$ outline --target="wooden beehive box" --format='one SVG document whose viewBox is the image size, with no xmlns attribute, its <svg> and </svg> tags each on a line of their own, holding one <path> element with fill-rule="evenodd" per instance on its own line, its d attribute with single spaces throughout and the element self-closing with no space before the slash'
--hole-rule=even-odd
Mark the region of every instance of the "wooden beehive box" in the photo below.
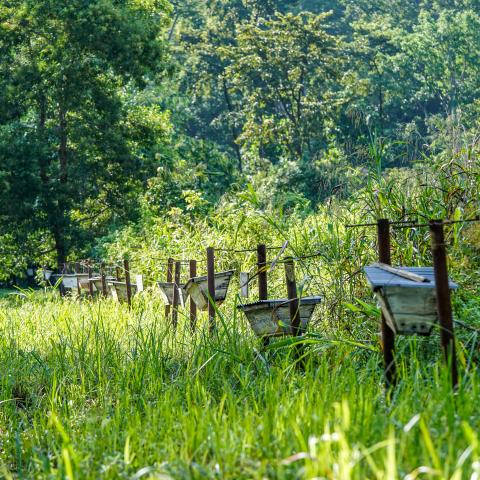
<svg viewBox="0 0 480 480">
<path fill-rule="evenodd" d="M 45 269 L 43 269 L 43 279 L 48 282 L 51 278 L 53 274 L 53 270 Z"/>
<path fill-rule="evenodd" d="M 434 272 L 432 267 L 395 267 L 401 270 L 424 277 L 427 281 L 421 282 L 411 280 L 382 269 L 376 266 L 365 267 L 365 273 L 384 315 L 386 321 L 390 327 L 396 334 L 411 335 L 415 334 L 422 335 L 430 335 L 434 326 L 438 321 Z M 450 289 L 458 289 L 457 285 L 450 281 Z"/>
<path fill-rule="evenodd" d="M 93 283 L 93 289 L 94 293 L 101 293 L 102 291 L 102 280 L 101 276 L 96 276 L 88 280 Z M 107 293 L 110 293 L 111 287 L 111 283 L 116 280 L 115 279 L 114 277 L 105 277 L 106 287 Z"/>
<path fill-rule="evenodd" d="M 273 299 L 271 300 L 263 300 L 248 304 L 238 306 L 237 308 L 244 312 L 253 330 L 258 337 L 289 335 L 293 334 L 290 318 L 289 299 Z M 305 331 L 316 307 L 323 299 L 319 296 L 301 297 L 299 301 L 300 327 L 301 332 Z"/>
<path fill-rule="evenodd" d="M 170 282 L 157 282 L 160 292 L 161 296 L 164 301 L 166 305 L 173 305 L 174 294 L 175 284 Z M 185 285 L 180 285 L 178 290 L 179 294 L 179 299 L 180 305 L 185 306 L 188 297 L 188 293 L 185 288 Z"/>
<path fill-rule="evenodd" d="M 112 281 L 107 284 L 114 299 L 120 302 L 124 302 L 128 301 L 127 290 L 127 286 L 126 282 Z M 141 275 L 136 275 L 136 283 L 131 283 L 131 292 L 132 296 L 139 292 L 143 291 L 143 280 Z"/>
<path fill-rule="evenodd" d="M 65 289 L 71 290 L 76 289 L 80 286 L 82 289 L 82 282 L 88 281 L 88 273 L 79 273 L 77 274 L 65 274 L 61 275 L 62 279 L 62 284 Z"/>
<path fill-rule="evenodd" d="M 195 277 L 190 279 L 185 286 L 186 293 L 191 296 L 198 309 L 207 311 L 209 302 L 208 297 L 208 291 L 207 276 L 203 276 L 201 277 Z M 215 273 L 215 302 L 218 306 L 222 304 L 226 297 L 231 279 L 234 271 L 227 271 L 223 272 Z"/>
</svg>

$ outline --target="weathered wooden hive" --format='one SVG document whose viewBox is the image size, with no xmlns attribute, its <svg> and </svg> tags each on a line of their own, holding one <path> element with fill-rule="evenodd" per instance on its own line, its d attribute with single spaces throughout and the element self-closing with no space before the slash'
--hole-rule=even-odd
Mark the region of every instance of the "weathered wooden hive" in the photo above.
<svg viewBox="0 0 480 480">
<path fill-rule="evenodd" d="M 203 276 L 199 277 L 194 277 L 189 280 L 185 286 L 185 289 L 188 295 L 190 295 L 197 306 L 201 310 L 207 310 L 209 302 L 208 297 L 208 291 L 207 276 Z M 217 305 L 221 305 L 225 299 L 227 294 L 229 286 L 234 270 L 216 273 L 215 274 L 215 296 L 214 300 Z"/>
<path fill-rule="evenodd" d="M 53 274 L 53 270 L 45 269 L 43 269 L 43 279 L 46 281 L 50 281 L 51 278 Z"/>
<path fill-rule="evenodd" d="M 91 279 L 86 273 L 86 277 L 81 274 L 82 276 L 79 280 L 78 282 L 80 290 L 84 293 L 89 293 L 90 289 L 90 283 L 93 279 L 98 277 L 99 279 L 99 275 L 98 273 L 94 273 Z M 96 291 L 95 287 L 94 285 L 93 289 L 94 293 Z M 101 286 L 100 289 L 101 291 Z"/>
<path fill-rule="evenodd" d="M 255 334 L 260 337 L 287 335 L 292 335 L 293 331 L 290 319 L 289 299 L 273 299 L 271 300 L 263 300 L 248 304 L 238 305 L 237 308 L 244 312 Z M 305 332 L 316 306 L 321 302 L 322 298 L 319 296 L 310 296 L 297 299 L 299 303 L 300 327 L 301 332 Z"/>
<path fill-rule="evenodd" d="M 166 305 L 173 305 L 174 301 L 175 284 L 170 282 L 157 282 L 160 292 L 161 296 L 164 301 Z M 179 301 L 180 305 L 184 306 L 188 297 L 188 293 L 185 288 L 186 286 L 181 284 L 178 289 L 179 297 Z"/>
<path fill-rule="evenodd" d="M 108 282 L 108 284 L 112 297 L 119 302 L 123 302 L 128 301 L 127 290 L 127 286 L 126 282 L 114 281 Z M 142 275 L 136 275 L 136 283 L 131 283 L 131 292 L 132 296 L 139 292 L 143 291 L 143 279 Z"/>
<path fill-rule="evenodd" d="M 101 293 L 102 291 L 102 280 L 101 276 L 96 276 L 89 279 L 89 280 L 93 285 L 93 289 L 94 293 Z M 105 280 L 107 293 L 110 293 L 111 289 L 111 283 L 116 280 L 115 279 L 114 277 L 105 277 Z"/>
<path fill-rule="evenodd" d="M 387 323 L 396 334 L 411 335 L 415 334 L 422 335 L 430 335 L 434 326 L 438 321 L 434 272 L 432 267 L 397 267 L 388 271 L 378 266 L 365 267 L 365 273 L 375 295 Z M 410 273 L 424 279 L 416 281 L 402 276 L 400 272 Z M 449 281 L 450 290 L 459 288 L 456 284 Z M 394 273 L 393 270 L 399 270 L 399 273 Z"/>
<path fill-rule="evenodd" d="M 82 282 L 88 281 L 88 273 L 78 273 L 76 274 L 62 274 L 61 276 L 62 280 L 62 284 L 65 289 L 71 290 L 76 289 L 80 286 L 82 289 Z"/>
</svg>

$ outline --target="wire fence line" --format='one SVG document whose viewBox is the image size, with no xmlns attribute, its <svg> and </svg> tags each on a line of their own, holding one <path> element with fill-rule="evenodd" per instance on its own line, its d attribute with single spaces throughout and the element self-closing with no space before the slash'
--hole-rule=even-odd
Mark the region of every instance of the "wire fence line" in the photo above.
<svg viewBox="0 0 480 480">
<path fill-rule="evenodd" d="M 301 268 L 307 271 L 310 281 L 317 282 L 320 275 L 317 269 L 314 274 L 306 261 L 326 256 L 324 252 L 317 251 L 300 255 L 283 255 L 288 247 L 293 249 L 287 240 L 282 246 L 264 246 L 265 250 L 270 251 L 280 251 L 272 261 L 264 262 L 261 267 L 258 262 L 251 267 L 248 273 L 248 281 L 240 286 L 243 287 L 249 284 L 262 273 L 272 273 L 277 265 L 284 265 L 293 262 L 299 263 Z M 73 270 L 72 273 L 86 273 L 85 270 L 99 267 L 105 271 L 125 274 L 126 270 L 123 262 L 119 263 L 116 262 L 109 264 L 99 259 L 84 259 L 64 264 L 61 273 L 67 274 L 68 270 Z M 414 228 L 427 227 L 433 224 L 450 225 L 455 224 L 480 222 L 480 215 L 473 218 L 454 220 L 433 220 L 428 223 L 412 223 L 412 220 L 389 221 L 389 224 L 395 228 Z M 179 259 L 171 256 L 169 257 L 155 257 L 155 261 L 160 262 L 165 262 L 168 270 L 174 268 L 175 264 L 184 265 L 190 265 L 194 262 L 198 264 L 203 264 L 207 262 L 206 258 L 200 259 Z M 214 248 L 214 251 L 233 254 L 258 252 L 258 248 L 220 248 Z M 344 226 L 348 228 L 371 227 L 377 226 L 379 223 L 371 223 L 349 224 Z M 257 270 L 253 275 L 249 273 L 257 266 Z M 330 286 L 338 282 L 338 280 L 328 282 Z M 237 274 L 241 269 L 233 267 L 233 269 Z M 322 282 L 321 289 L 329 288 Z M 349 280 L 356 275 L 350 275 Z M 78 272 L 80 268 L 85 271 Z M 323 277 L 322 281 L 327 280 Z M 127 270 L 131 271 L 131 267 Z"/>
</svg>

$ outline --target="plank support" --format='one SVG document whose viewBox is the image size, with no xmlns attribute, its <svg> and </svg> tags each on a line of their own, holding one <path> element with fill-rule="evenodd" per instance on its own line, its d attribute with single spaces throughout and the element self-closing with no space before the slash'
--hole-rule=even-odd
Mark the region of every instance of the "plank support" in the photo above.
<svg viewBox="0 0 480 480">
<path fill-rule="evenodd" d="M 458 385 L 458 375 L 456 355 L 454 329 L 448 273 L 446 248 L 444 235 L 443 224 L 442 220 L 432 220 L 430 223 L 430 228 L 434 269 L 436 292 L 436 298 L 440 328 L 441 342 L 444 351 L 445 359 L 451 370 L 451 378 L 453 389 Z"/>
<path fill-rule="evenodd" d="M 384 314 L 382 312 L 381 319 L 381 329 L 383 356 L 384 361 L 385 383 L 387 388 L 388 388 L 396 384 L 396 369 L 394 357 L 395 343 L 395 334 L 388 324 Z M 386 265 L 391 265 L 390 223 L 388 219 L 379 219 L 377 222 L 377 229 L 378 251 L 379 262 Z"/>
</svg>

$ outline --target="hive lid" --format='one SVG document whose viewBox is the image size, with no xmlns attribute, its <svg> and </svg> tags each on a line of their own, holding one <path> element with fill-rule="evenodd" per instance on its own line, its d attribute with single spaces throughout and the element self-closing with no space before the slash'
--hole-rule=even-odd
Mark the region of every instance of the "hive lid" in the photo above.
<svg viewBox="0 0 480 480">
<path fill-rule="evenodd" d="M 55 275 L 64 278 L 86 278 L 88 277 L 88 273 L 79 273 L 67 274 L 60 273 Z"/>
<path fill-rule="evenodd" d="M 126 282 L 122 281 L 118 281 L 114 280 L 116 281 L 107 281 L 107 284 L 113 286 L 120 286 L 118 287 L 125 286 L 126 288 Z M 136 287 L 136 283 L 132 282 L 130 283 L 132 287 Z"/>
<path fill-rule="evenodd" d="M 198 277 L 193 277 L 189 279 L 187 283 L 186 282 L 185 287 L 189 286 L 189 284 L 194 283 L 201 283 L 207 281 L 207 276 L 196 276 Z M 234 273 L 236 271 L 232 270 L 228 270 L 230 271 L 216 272 L 215 273 L 215 279 L 217 279 L 222 276 L 230 278 Z"/>
<path fill-rule="evenodd" d="M 400 276 L 375 266 L 368 266 L 364 268 L 369 283 L 374 290 L 383 287 L 394 287 L 417 288 L 435 288 L 435 280 L 433 267 L 394 267 L 397 269 L 416 274 L 424 277 L 430 281 L 426 282 L 417 282 Z M 450 289 L 457 289 L 458 285 L 450 280 L 449 281 L 449 285 Z"/>
<path fill-rule="evenodd" d="M 286 298 L 282 299 L 277 299 L 261 300 L 251 303 L 238 305 L 237 308 L 240 309 L 263 305 L 268 308 L 272 308 L 277 307 L 284 304 L 288 307 L 289 300 Z M 302 305 L 308 305 L 317 304 L 321 302 L 323 298 L 320 296 L 311 296 L 307 297 L 303 297 L 299 298 L 299 303 Z"/>
</svg>

